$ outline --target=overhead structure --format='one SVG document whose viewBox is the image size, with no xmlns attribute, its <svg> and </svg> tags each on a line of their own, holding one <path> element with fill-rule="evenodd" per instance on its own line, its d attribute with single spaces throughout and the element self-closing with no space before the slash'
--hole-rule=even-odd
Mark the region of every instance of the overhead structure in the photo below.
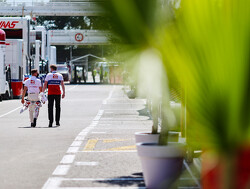
<svg viewBox="0 0 250 189">
<path fill-rule="evenodd" d="M 97 2 L 103 1 L 101 0 L 24 0 L 20 1 L 16 0 L 0 0 L 0 16 L 23 16 L 27 15 L 38 16 L 99 16 L 103 14 L 103 10 L 97 5 Z"/>
<path fill-rule="evenodd" d="M 106 31 L 96 30 L 50 30 L 48 31 L 47 40 L 47 45 L 49 46 L 66 45 L 70 46 L 77 45 L 108 45 L 109 43 L 108 37 L 110 33 Z M 48 58 L 51 63 L 52 58 L 52 54 L 49 49 L 50 48 L 47 48 L 47 52 Z M 81 58 L 76 60 L 80 60 L 86 57 L 79 57 Z M 72 53 L 72 49 L 71 47 L 71 51 Z M 95 55 L 91 55 L 89 56 L 93 56 Z"/>
<path fill-rule="evenodd" d="M 108 37 L 109 33 L 104 31 L 96 30 L 49 30 L 48 33 L 48 44 L 53 45 L 103 45 L 108 44 Z"/>
<path fill-rule="evenodd" d="M 92 54 L 88 54 L 80 57 L 78 57 L 70 61 L 71 63 L 76 62 L 83 59 L 90 57 L 92 57 L 100 60 L 105 61 L 105 58 L 103 58 L 96 56 Z"/>
</svg>

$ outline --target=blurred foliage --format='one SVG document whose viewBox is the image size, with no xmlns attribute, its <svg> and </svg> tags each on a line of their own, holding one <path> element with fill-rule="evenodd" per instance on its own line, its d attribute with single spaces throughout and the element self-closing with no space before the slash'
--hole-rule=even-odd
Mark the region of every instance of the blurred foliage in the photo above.
<svg viewBox="0 0 250 189">
<path fill-rule="evenodd" d="M 161 49 L 167 60 L 165 63 L 166 67 L 173 71 L 186 90 L 187 97 L 187 101 L 189 134 L 193 136 L 195 133 L 198 138 L 191 137 L 194 142 L 198 141 L 203 141 L 206 147 L 227 153 L 233 153 L 243 145 L 249 142 L 250 110 L 249 102 L 248 98 L 250 94 L 249 88 L 250 76 L 249 52 L 250 48 L 249 44 L 250 30 L 249 8 L 250 2 L 246 0 L 217 0 L 213 1 L 207 0 L 201 1 L 197 0 L 193 0 L 192 3 L 182 0 L 181 7 L 177 12 L 178 16 L 173 24 L 165 31 L 161 31 L 164 38 Z"/>
<path fill-rule="evenodd" d="M 156 7 L 157 1 L 147 0 L 104 0 L 100 5 L 107 11 L 105 16 L 109 19 L 110 27 L 114 32 L 116 34 L 121 37 L 122 43 L 135 44 L 147 44 L 150 38 L 154 32 L 155 17 Z"/>
<path fill-rule="evenodd" d="M 123 43 L 131 45 L 127 58 L 138 76 L 138 70 L 143 69 L 144 65 L 140 63 L 140 53 L 145 51 L 145 49 L 157 49 L 158 55 L 163 63 L 168 78 L 165 82 L 165 89 L 168 85 L 176 91 L 181 87 L 187 98 L 182 98 L 182 102 L 187 108 L 188 112 L 187 116 L 188 126 L 189 142 L 195 142 L 201 144 L 206 148 L 213 149 L 226 154 L 233 153 L 242 145 L 249 144 L 250 140 L 250 106 L 249 102 L 250 90 L 249 84 L 250 78 L 249 50 L 250 24 L 249 14 L 250 0 L 191 0 L 193 1 L 182 0 L 179 8 L 180 1 L 164 0 L 106 0 L 103 6 L 107 12 L 107 15 L 111 21 L 111 28 L 116 35 L 119 36 Z M 154 86 L 150 85 L 148 91 L 154 90 Z M 152 70 L 145 74 L 145 77 L 155 71 Z M 164 101 L 169 100 L 164 93 Z M 141 65 L 135 70 L 135 64 Z M 140 49 L 140 52 L 133 50 Z M 143 79 L 138 82 L 145 82 Z M 156 63 L 152 60 L 151 64 Z"/>
<path fill-rule="evenodd" d="M 95 16 L 88 17 L 86 16 L 70 16 L 72 17 L 66 16 L 38 16 L 36 21 L 38 25 L 41 25 L 46 27 L 46 29 L 87 29 L 102 30 L 106 30 L 110 29 L 110 25 L 107 17 Z"/>
</svg>

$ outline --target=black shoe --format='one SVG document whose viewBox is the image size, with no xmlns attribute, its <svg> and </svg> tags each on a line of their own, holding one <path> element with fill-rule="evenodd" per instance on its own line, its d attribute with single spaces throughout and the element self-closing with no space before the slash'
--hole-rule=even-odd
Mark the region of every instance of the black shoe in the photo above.
<svg viewBox="0 0 250 189">
<path fill-rule="evenodd" d="M 34 123 L 31 123 L 31 127 L 34 127 Z"/>
<path fill-rule="evenodd" d="M 52 127 L 52 122 L 50 122 L 48 127 Z"/>
<path fill-rule="evenodd" d="M 60 126 L 60 123 L 58 122 L 56 122 L 56 126 Z"/>
<path fill-rule="evenodd" d="M 33 126 L 36 127 L 36 124 L 37 118 L 34 118 Z"/>
</svg>

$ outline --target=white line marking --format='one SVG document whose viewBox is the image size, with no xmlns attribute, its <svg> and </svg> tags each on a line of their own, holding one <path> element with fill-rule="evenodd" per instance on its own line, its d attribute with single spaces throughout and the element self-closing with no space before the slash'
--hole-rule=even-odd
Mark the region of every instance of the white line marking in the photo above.
<svg viewBox="0 0 250 189">
<path fill-rule="evenodd" d="M 0 116 L 0 118 L 1 118 L 9 114 L 10 114 L 15 111 L 23 107 L 24 106 L 21 106 L 17 108 L 6 113 Z"/>
<path fill-rule="evenodd" d="M 134 152 L 132 153 L 138 152 L 136 150 L 124 151 L 120 150 L 122 151 L 78 151 L 78 153 L 124 153 L 127 152 L 125 153 L 130 152 Z"/>
<path fill-rule="evenodd" d="M 110 92 L 108 98 L 105 100 L 108 100 L 112 97 L 114 90 L 116 87 L 117 86 L 113 86 L 113 88 Z"/>
<path fill-rule="evenodd" d="M 81 136 L 85 136 L 89 133 L 85 131 L 83 132 L 81 132 L 77 135 Z"/>
<path fill-rule="evenodd" d="M 71 145 L 71 147 L 80 147 L 82 143 L 82 141 L 74 141 Z"/>
<path fill-rule="evenodd" d="M 81 141 L 85 140 L 85 136 L 80 136 L 78 135 L 75 139 L 75 141 Z"/>
<path fill-rule="evenodd" d="M 184 161 L 183 162 L 187 170 L 195 182 L 198 186 L 200 189 L 200 184 L 198 180 L 193 174 L 187 163 Z"/>
<path fill-rule="evenodd" d="M 53 175 L 67 175 L 68 172 L 70 168 L 70 165 L 58 165 L 52 174 Z"/>
<path fill-rule="evenodd" d="M 77 153 L 80 147 L 69 147 L 67 151 L 67 153 Z"/>
<path fill-rule="evenodd" d="M 146 189 L 146 187 L 60 187 L 60 189 Z M 190 189 L 194 189 L 192 188 L 191 188 Z M 188 189 L 190 188 L 186 188 Z"/>
<path fill-rule="evenodd" d="M 97 162 L 75 162 L 75 165 L 80 166 L 95 166 L 100 164 Z"/>
<path fill-rule="evenodd" d="M 76 155 L 65 155 L 62 159 L 60 163 L 63 164 L 70 164 L 74 162 L 75 156 Z"/>
<path fill-rule="evenodd" d="M 81 131 L 83 132 L 87 132 L 92 129 L 89 125 L 87 128 L 86 126 L 86 128 Z"/>
<path fill-rule="evenodd" d="M 108 100 L 111 99 L 113 93 L 115 88 L 115 86 L 113 86 L 113 87 L 109 94 L 108 98 L 107 98 L 104 100 L 103 100 L 102 104 L 105 104 L 103 105 L 107 104 Z"/>
<path fill-rule="evenodd" d="M 106 134 L 108 132 L 90 132 L 93 134 Z"/>
<path fill-rule="evenodd" d="M 77 85 L 67 90 L 68 91 L 72 90 L 78 86 L 78 83 Z"/>
<path fill-rule="evenodd" d="M 59 187 L 62 181 L 62 178 L 52 177 L 54 178 L 49 178 L 42 188 L 43 189 L 55 189 Z"/>
<path fill-rule="evenodd" d="M 104 112 L 104 110 L 99 110 L 99 113 L 97 113 L 102 115 Z"/>
<path fill-rule="evenodd" d="M 100 119 L 104 112 L 104 110 L 99 110 L 98 114 L 96 116 L 90 125 L 86 128 L 81 131 L 75 139 L 69 148 L 68 147 L 67 153 L 75 153 L 80 152 L 79 150 L 80 146 L 85 138 L 85 137 L 89 132 L 91 130 L 98 125 L 99 121 L 98 120 Z M 60 185 L 63 180 L 66 180 L 62 178 L 49 178 L 45 184 L 44 183 L 43 189 L 55 189 L 59 188 Z M 70 168 L 70 165 L 58 165 L 52 174 L 53 175 L 67 175 L 68 172 Z M 73 163 L 74 159 L 75 159 L 75 155 L 65 155 L 61 161 L 60 163 L 69 163 L 69 164 Z M 81 165 L 85 164 L 92 165 L 96 165 L 97 162 L 77 162 L 76 165 Z M 109 94 L 109 96 L 107 99 L 111 98 L 112 95 L 115 87 L 115 85 L 112 90 Z M 75 86 L 69 89 L 70 90 L 71 90 L 78 86 L 78 85 Z M 10 112 L 10 113 L 18 109 L 18 108 L 14 110 Z M 71 188 L 74 189 L 76 189 L 76 187 Z M 5 115 L 0 116 L 1 117 Z M 100 187 L 97 188 L 100 189 Z"/>
<path fill-rule="evenodd" d="M 140 130 L 141 132 L 142 128 L 121 128 L 115 127 L 116 130 Z M 96 127 L 95 130 L 114 130 L 114 128 L 102 128 L 101 124 L 100 127 Z M 146 128 L 145 126 L 144 130 L 147 130 L 148 128 L 149 127 Z"/>
<path fill-rule="evenodd" d="M 96 121 L 100 120 L 101 116 L 96 116 L 94 119 L 94 121 Z"/>
</svg>

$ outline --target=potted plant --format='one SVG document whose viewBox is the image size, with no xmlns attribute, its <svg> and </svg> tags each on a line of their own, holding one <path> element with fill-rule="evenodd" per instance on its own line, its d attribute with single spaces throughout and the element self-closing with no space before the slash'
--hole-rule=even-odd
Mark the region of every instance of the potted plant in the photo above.
<svg viewBox="0 0 250 189">
<path fill-rule="evenodd" d="M 113 0 L 107 0 L 101 3 L 106 12 L 111 24 L 110 28 L 117 34 L 126 45 L 130 46 L 130 50 L 134 52 L 134 55 L 130 52 L 129 56 L 130 62 L 138 66 L 140 71 L 147 74 L 151 72 L 154 76 L 147 81 L 144 80 L 149 78 L 147 77 L 140 78 L 138 69 L 133 69 L 138 77 L 139 85 L 137 88 L 138 91 L 142 90 L 153 99 L 152 113 L 154 122 L 152 132 L 153 133 L 157 131 L 158 122 L 157 119 L 159 115 L 158 111 L 159 99 L 162 99 L 163 103 L 163 114 L 161 131 L 159 141 L 154 143 L 141 143 L 137 144 L 138 153 L 141 158 L 145 181 L 148 188 L 168 188 L 173 184 L 180 174 L 182 170 L 182 163 L 185 152 L 185 148 L 184 144 L 174 143 L 169 143 L 168 140 L 169 131 L 174 119 L 173 113 L 170 108 L 168 82 L 166 71 L 163 66 L 164 57 L 161 57 L 161 53 L 158 48 L 156 41 L 158 41 L 156 34 L 159 22 L 155 22 L 159 15 L 158 14 L 166 1 L 139 0 L 123 0 L 119 1 Z"/>
<path fill-rule="evenodd" d="M 166 104 L 163 103 L 163 107 L 162 124 L 161 130 L 159 138 L 159 141 L 155 142 L 151 142 L 137 143 L 137 150 L 141 161 L 143 173 L 145 181 L 147 188 L 157 188 L 162 189 L 174 187 L 174 185 L 181 174 L 182 170 L 183 161 L 185 154 L 185 144 L 174 142 L 169 142 L 171 133 L 170 132 L 171 118 L 170 118 L 172 114 L 168 99 L 163 98 Z"/>
<path fill-rule="evenodd" d="M 137 87 L 137 92 L 139 96 L 143 96 L 143 95 L 147 97 L 147 103 L 148 107 L 146 107 L 147 111 L 147 116 L 149 116 L 152 122 L 151 132 L 144 131 L 142 132 L 136 132 L 135 135 L 136 143 L 149 142 L 153 142 L 157 143 L 159 139 L 159 123 L 160 113 L 161 95 L 160 95 L 162 90 L 161 86 L 162 76 L 162 63 L 156 52 L 152 49 L 148 49 L 141 53 L 139 55 L 137 60 L 135 60 L 137 63 L 133 70 L 136 72 L 135 77 L 136 75 Z M 156 62 L 153 66 L 151 61 Z M 150 88 L 147 86 L 152 86 Z"/>
<path fill-rule="evenodd" d="M 250 173 L 249 168 L 249 161 L 244 160 L 249 159 L 250 139 L 249 99 L 250 94 L 249 89 L 249 27 L 249 10 L 250 2 L 247 0 L 203 0 L 181 1 L 181 8 L 177 10 L 173 20 L 167 20 L 162 17 L 158 17 L 158 21 L 148 19 L 147 15 L 142 17 L 138 8 L 141 1 L 136 1 L 135 6 L 131 0 L 126 3 L 122 0 L 122 6 L 118 7 L 118 3 L 114 3 L 119 16 L 114 19 L 122 18 L 119 29 L 124 31 L 115 30 L 122 36 L 128 37 L 130 41 L 145 47 L 146 43 L 156 48 L 162 53 L 166 70 L 174 75 L 178 80 L 186 94 L 184 104 L 187 110 L 188 142 L 194 144 L 198 141 L 205 152 L 209 154 L 209 158 L 203 158 L 203 169 L 202 178 L 203 188 L 249 188 Z M 154 15 L 155 10 L 153 5 L 149 8 L 147 3 L 143 4 L 143 13 L 149 11 L 149 15 Z M 162 0 L 162 7 L 170 1 Z M 152 31 L 149 26 L 155 26 Z M 125 16 L 129 13 L 129 17 Z"/>
</svg>

